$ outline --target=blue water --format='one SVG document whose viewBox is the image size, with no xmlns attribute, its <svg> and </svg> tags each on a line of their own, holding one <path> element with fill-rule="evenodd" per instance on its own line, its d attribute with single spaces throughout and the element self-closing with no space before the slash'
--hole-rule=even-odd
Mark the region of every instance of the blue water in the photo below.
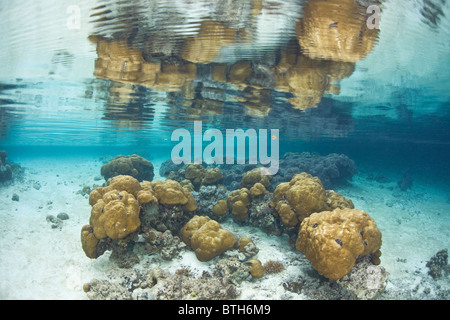
<svg viewBox="0 0 450 320">
<path fill-rule="evenodd" d="M 181 0 L 171 2 L 151 0 L 134 2 L 85 0 L 79 2 L 70 11 L 65 3 L 51 4 L 41 0 L 30 3 L 11 1 L 0 3 L 0 150 L 6 150 L 9 161 L 26 167 L 35 161 L 45 160 L 66 163 L 76 173 L 75 163 L 120 155 L 138 154 L 154 163 L 156 173 L 163 161 L 169 159 L 176 142 L 170 140 L 175 129 L 186 129 L 193 133 L 194 121 L 202 121 L 204 130 L 217 129 L 224 133 L 228 129 L 279 129 L 279 157 L 288 152 L 308 152 L 324 156 L 334 153 L 344 154 L 354 161 L 358 170 L 353 179 L 333 188 L 347 195 L 358 195 L 368 176 L 379 174 L 389 178 L 394 193 L 398 191 L 396 183 L 407 169 L 412 174 L 413 184 L 405 193 L 405 200 L 424 193 L 442 197 L 440 220 L 449 222 L 448 208 L 450 199 L 450 2 L 441 0 L 393 1 L 334 0 L 326 2 L 317 0 L 293 1 L 223 1 L 200 3 Z M 364 10 L 373 2 L 381 9 L 379 28 L 369 29 L 364 22 L 371 16 Z M 417 258 L 425 261 L 439 249 L 449 248 L 450 235 L 445 240 L 434 244 L 428 255 Z M 381 224 L 386 223 L 384 213 L 379 213 Z M 387 256 L 393 263 L 396 253 Z M 387 240 L 395 242 L 386 230 Z M 372 193 L 373 201 L 381 196 Z M 414 211 L 414 202 L 408 210 Z M 9 297 L 4 291 L 0 297 Z"/>
</svg>

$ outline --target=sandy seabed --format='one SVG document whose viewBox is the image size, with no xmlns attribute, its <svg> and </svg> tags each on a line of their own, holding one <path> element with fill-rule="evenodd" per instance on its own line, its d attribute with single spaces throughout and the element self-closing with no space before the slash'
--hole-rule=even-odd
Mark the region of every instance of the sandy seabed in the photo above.
<svg viewBox="0 0 450 320">
<path fill-rule="evenodd" d="M 101 185 L 104 181 L 100 175 L 101 159 L 78 157 L 71 158 L 25 158 L 18 162 L 25 170 L 23 181 L 17 181 L 0 187 L 0 299 L 30 299 L 83 300 L 88 299 L 82 285 L 93 279 L 104 279 L 107 272 L 118 267 L 109 261 L 108 252 L 95 260 L 86 257 L 81 247 L 80 236 L 81 227 L 88 223 L 91 209 L 87 198 L 78 192 L 85 186 Z M 440 250 L 448 248 L 450 241 L 450 196 L 448 191 L 416 180 L 411 190 L 400 192 L 397 187 L 395 181 L 382 183 L 367 178 L 367 172 L 361 171 L 346 185 L 335 190 L 351 198 L 356 208 L 366 211 L 373 217 L 382 233 L 381 264 L 390 275 L 386 289 L 379 299 L 413 299 L 448 300 L 450 296 L 450 275 L 435 280 L 428 274 L 427 261 Z M 314 272 L 301 253 L 288 245 L 287 236 L 269 236 L 257 228 L 239 226 L 230 221 L 221 224 L 227 229 L 239 236 L 249 236 L 260 250 L 256 257 L 263 263 L 269 260 L 281 260 L 286 268 L 280 273 L 266 275 L 262 278 L 243 282 L 240 286 L 241 295 L 237 299 L 279 300 L 284 299 L 309 299 L 305 295 L 286 291 L 281 284 L 286 280 L 304 277 L 308 273 Z M 214 261 L 203 263 L 198 261 L 192 251 L 184 250 L 180 257 L 168 262 L 150 256 L 141 260 L 139 268 L 153 268 L 157 266 L 172 272 L 183 267 L 199 273 L 213 267 Z M 52 228 L 46 217 L 50 215 L 56 216 L 63 211 L 70 218 L 63 221 L 60 228 Z M 158 173 L 160 164 L 166 159 L 152 159 L 155 169 L 155 180 L 161 179 Z M 18 201 L 11 200 L 14 193 L 20 197 Z"/>
</svg>

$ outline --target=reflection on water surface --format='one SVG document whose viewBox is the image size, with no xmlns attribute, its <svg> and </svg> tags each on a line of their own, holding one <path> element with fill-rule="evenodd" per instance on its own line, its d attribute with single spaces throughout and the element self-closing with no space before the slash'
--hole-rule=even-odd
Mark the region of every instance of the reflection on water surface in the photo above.
<svg viewBox="0 0 450 320">
<path fill-rule="evenodd" d="M 127 141 L 124 134 L 132 132 L 134 141 L 145 141 L 157 133 L 167 136 L 176 127 L 192 127 L 192 120 L 203 120 L 206 126 L 225 128 L 279 128 L 281 136 L 288 140 L 326 138 L 333 139 L 372 134 L 371 128 L 389 123 L 387 137 L 409 130 L 419 121 L 430 121 L 448 102 L 448 96 L 439 95 L 450 81 L 435 62 L 449 60 L 444 48 L 450 33 L 442 26 L 448 25 L 447 2 L 427 0 L 404 8 L 390 1 L 352 0 L 265 1 L 259 0 L 237 1 L 84 1 L 70 7 L 60 4 L 44 9 L 55 19 L 49 24 L 45 14 L 36 10 L 44 6 L 43 2 L 25 8 L 19 3 L 4 4 L 1 13 L 5 20 L 1 25 L 10 31 L 5 40 L 9 49 L 0 57 L 4 71 L 0 88 L 2 135 L 5 139 L 36 142 L 36 133 L 41 132 L 40 143 L 63 143 L 60 134 L 70 134 L 72 142 L 107 143 L 109 139 Z M 427 52 L 425 40 L 435 47 L 424 62 L 429 67 L 426 73 L 414 63 Z M 26 18 L 16 22 L 17 28 L 7 27 L 6 23 L 20 8 Z M 399 43 L 406 43 L 413 32 L 425 43 L 408 43 L 412 48 L 402 51 Z M 48 35 L 45 40 L 37 40 L 35 36 L 41 26 Z M 24 61 L 34 68 L 28 68 L 30 76 L 22 76 L 19 65 L 23 68 Z M 69 113 L 77 125 L 74 129 L 66 117 Z M 43 132 L 48 125 L 54 127 L 54 132 Z M 413 14 L 417 19 L 417 24 L 410 21 Z"/>
</svg>

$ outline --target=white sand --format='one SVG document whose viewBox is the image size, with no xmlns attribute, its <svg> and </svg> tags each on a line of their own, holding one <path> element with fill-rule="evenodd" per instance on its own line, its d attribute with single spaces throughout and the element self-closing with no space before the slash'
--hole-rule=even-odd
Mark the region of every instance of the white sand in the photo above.
<svg viewBox="0 0 450 320">
<path fill-rule="evenodd" d="M 17 162 L 27 169 L 24 182 L 0 187 L 0 299 L 88 299 L 82 288 L 83 284 L 95 278 L 103 279 L 107 271 L 117 267 L 109 261 L 108 252 L 95 260 L 88 259 L 81 248 L 80 237 L 81 226 L 88 223 L 91 209 L 86 198 L 77 193 L 83 186 L 104 183 L 93 178 L 100 177 L 101 163 L 99 159 L 78 157 L 53 159 L 23 159 Z M 367 211 L 375 220 L 383 235 L 381 264 L 390 274 L 389 283 L 384 298 L 418 298 L 424 291 L 431 290 L 431 299 L 436 284 L 449 292 L 449 277 L 434 281 L 427 273 L 426 263 L 437 251 L 448 247 L 450 236 L 450 221 L 448 217 L 449 195 L 441 190 L 415 183 L 412 190 L 403 193 L 404 197 L 394 198 L 395 182 L 384 184 L 366 180 L 362 173 L 354 177 L 352 183 L 338 191 L 351 198 L 357 208 Z M 281 260 L 287 268 L 282 272 L 243 284 L 241 299 L 302 299 L 306 297 L 285 291 L 281 285 L 284 280 L 304 275 L 312 267 L 299 262 L 301 254 L 287 244 L 287 237 L 268 236 L 258 229 L 239 226 L 231 222 L 225 222 L 224 227 L 240 236 L 250 236 L 260 250 L 257 256 L 263 263 L 269 260 Z M 198 262 L 192 252 L 186 251 L 180 258 L 160 265 L 172 271 L 184 266 L 199 272 L 212 266 L 214 262 L 204 263 Z M 45 220 L 47 215 L 56 215 L 61 212 L 66 212 L 70 218 L 64 221 L 61 229 L 52 229 L 50 223 Z M 155 169 L 155 180 L 160 178 L 158 172 L 161 161 L 152 159 Z M 20 196 L 19 202 L 10 200 L 14 192 Z M 151 267 L 151 256 L 141 262 Z M 39 191 L 32 185 L 36 182 L 41 185 Z"/>
</svg>

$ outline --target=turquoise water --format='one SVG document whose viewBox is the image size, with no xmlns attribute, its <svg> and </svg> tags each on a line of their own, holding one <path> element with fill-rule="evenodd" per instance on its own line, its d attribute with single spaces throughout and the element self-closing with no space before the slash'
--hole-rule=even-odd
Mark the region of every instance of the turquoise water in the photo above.
<svg viewBox="0 0 450 320">
<path fill-rule="evenodd" d="M 194 121 L 202 121 L 203 131 L 217 129 L 225 135 L 227 129 L 279 130 L 278 142 L 280 159 L 286 154 L 307 152 L 323 157 L 334 153 L 343 154 L 354 162 L 356 170 L 351 176 L 327 186 L 353 200 L 356 207 L 369 213 L 377 223 L 383 235 L 381 266 L 391 274 L 381 299 L 449 299 L 449 279 L 447 273 L 437 280 L 430 277 L 426 263 L 437 251 L 449 248 L 450 153 L 450 3 L 444 0 L 390 1 L 341 0 L 323 1 L 136 1 L 132 2 L 83 0 L 73 4 L 63 0 L 57 4 L 43 0 L 30 3 L 11 1 L 0 3 L 0 150 L 6 150 L 8 162 L 20 165 L 24 170 L 0 184 L 3 205 L 0 209 L 0 220 L 7 224 L 14 210 L 24 213 L 23 225 L 28 225 L 20 239 L 21 257 L 0 261 L 0 297 L 7 300 L 25 297 L 87 299 L 81 285 L 115 268 L 106 258 L 86 259 L 79 243 L 79 229 L 89 222 L 90 208 L 87 198 L 76 193 L 84 186 L 99 186 L 105 182 L 100 172 L 101 166 L 118 155 L 138 154 L 154 164 L 155 179 L 167 179 L 159 170 L 168 158 L 177 142 L 170 140 L 175 129 L 185 129 L 194 134 Z M 71 217 L 58 235 L 60 243 L 69 242 L 67 247 L 60 248 L 61 257 L 47 263 L 52 269 L 65 262 L 64 257 L 70 249 L 77 250 L 80 265 L 73 261 L 78 276 L 54 279 L 53 290 L 45 291 L 44 276 L 40 273 L 21 290 L 13 287 L 8 277 L 27 273 L 26 261 L 32 240 L 26 237 L 30 231 L 44 242 L 50 229 L 44 217 L 65 210 Z M 303 294 L 265 289 L 261 279 L 263 295 L 258 295 L 253 281 L 238 299 L 316 299 L 304 289 Z M 279 241 L 289 248 L 287 232 L 276 239 L 257 235 L 262 249 L 267 241 Z M 5 226 L 0 248 L 4 254 L 14 240 Z M 411 181 L 407 187 L 399 187 L 406 171 Z M 280 162 L 280 174 L 288 170 L 292 163 Z M 288 269 L 279 282 L 297 274 Z M 63 195 L 49 194 L 65 184 Z M 237 228 L 230 217 L 225 223 L 231 229 Z M 174 270 L 182 264 L 175 261 L 167 270 Z M 29 188 L 36 180 L 45 188 Z M 12 194 L 18 194 L 21 201 L 11 201 Z M 62 175 L 67 181 L 55 182 Z M 415 271 L 416 280 L 409 279 Z"/>
</svg>

